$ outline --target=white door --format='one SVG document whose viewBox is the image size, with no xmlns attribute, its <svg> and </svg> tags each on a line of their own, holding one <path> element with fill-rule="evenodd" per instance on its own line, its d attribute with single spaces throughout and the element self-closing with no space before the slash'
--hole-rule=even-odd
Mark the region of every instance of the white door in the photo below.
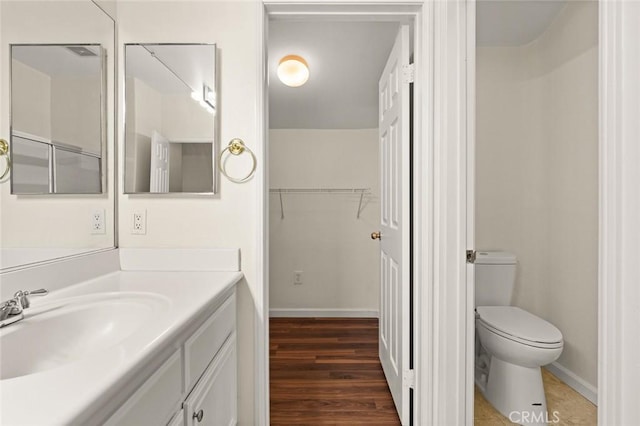
<svg viewBox="0 0 640 426">
<path fill-rule="evenodd" d="M 154 130 L 152 134 L 151 145 L 150 185 L 150 192 L 161 193 L 169 192 L 169 141 L 158 132 Z"/>
<path fill-rule="evenodd" d="M 403 425 L 409 424 L 409 385 L 404 375 L 409 371 L 410 330 L 410 218 L 409 214 L 410 156 L 410 115 L 409 80 L 405 78 L 405 71 L 409 64 L 409 26 L 401 26 L 391 53 L 379 82 L 379 135 L 381 167 L 381 210 L 380 247 L 381 265 L 380 278 L 381 284 L 380 307 L 379 352 L 381 363 L 401 421 Z"/>
</svg>

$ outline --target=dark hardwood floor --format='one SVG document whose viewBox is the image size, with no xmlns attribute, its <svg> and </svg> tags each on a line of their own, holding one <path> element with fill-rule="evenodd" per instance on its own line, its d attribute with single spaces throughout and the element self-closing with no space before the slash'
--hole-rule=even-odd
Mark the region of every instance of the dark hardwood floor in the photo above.
<svg viewBox="0 0 640 426">
<path fill-rule="evenodd" d="M 378 356 L 378 320 L 355 318 L 270 318 L 270 357 L 271 425 L 400 425 Z"/>
</svg>

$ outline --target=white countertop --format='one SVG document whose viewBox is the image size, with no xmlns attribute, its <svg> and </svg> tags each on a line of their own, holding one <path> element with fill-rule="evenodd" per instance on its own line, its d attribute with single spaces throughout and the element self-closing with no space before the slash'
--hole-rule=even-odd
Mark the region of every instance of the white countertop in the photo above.
<svg viewBox="0 0 640 426">
<path fill-rule="evenodd" d="M 80 360 L 33 374 L 7 379 L 0 381 L 0 425 L 24 425 L 84 424 L 100 421 L 93 415 L 109 402 L 124 397 L 123 391 L 150 362 L 166 352 L 177 349 L 185 331 L 197 319 L 223 302 L 232 291 L 234 286 L 243 276 L 241 272 L 154 272 L 118 271 L 52 292 L 45 297 L 32 299 L 32 307 L 25 311 L 25 319 L 0 330 L 0 337 L 29 325 L 29 317 L 34 318 L 49 305 L 66 298 L 83 298 L 90 299 L 100 293 L 112 293 L 111 297 L 116 297 L 119 292 L 136 293 L 153 293 L 163 304 L 163 312 L 157 319 L 150 321 L 118 344 L 105 350 L 85 356 Z"/>
</svg>

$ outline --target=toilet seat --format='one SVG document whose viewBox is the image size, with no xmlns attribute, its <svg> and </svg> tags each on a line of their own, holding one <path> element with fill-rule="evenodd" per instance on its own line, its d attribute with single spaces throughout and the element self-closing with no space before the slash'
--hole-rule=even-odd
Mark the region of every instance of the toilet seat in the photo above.
<svg viewBox="0 0 640 426">
<path fill-rule="evenodd" d="M 558 348 L 563 346 L 563 340 L 561 332 L 552 324 L 522 309 L 511 306 L 482 306 L 475 308 L 479 316 L 478 319 L 484 327 L 497 334 L 508 339 L 530 346 L 549 349 Z"/>
</svg>

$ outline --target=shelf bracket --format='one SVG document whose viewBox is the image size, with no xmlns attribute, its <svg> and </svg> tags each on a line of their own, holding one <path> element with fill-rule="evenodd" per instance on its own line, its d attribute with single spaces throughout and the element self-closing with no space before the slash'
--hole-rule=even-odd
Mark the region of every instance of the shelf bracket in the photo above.
<svg viewBox="0 0 640 426">
<path fill-rule="evenodd" d="M 285 218 L 284 213 L 283 200 L 282 196 L 282 192 L 280 189 L 279 194 L 280 201 L 281 213 L 281 220 L 283 220 Z"/>
<path fill-rule="evenodd" d="M 359 204 L 357 212 L 357 219 L 359 219 L 362 211 L 363 197 L 364 197 L 365 189 L 361 190 Z"/>
</svg>

